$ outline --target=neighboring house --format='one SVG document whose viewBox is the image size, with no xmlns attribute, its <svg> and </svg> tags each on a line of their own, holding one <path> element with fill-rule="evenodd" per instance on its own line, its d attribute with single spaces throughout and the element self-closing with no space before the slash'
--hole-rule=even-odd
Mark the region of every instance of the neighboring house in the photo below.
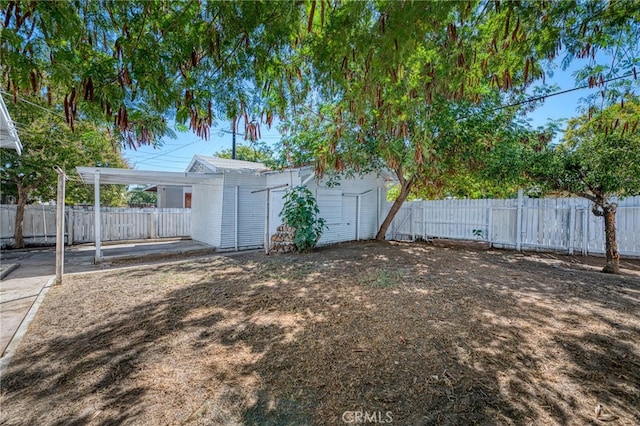
<svg viewBox="0 0 640 426">
<path fill-rule="evenodd" d="M 22 146 L 14 123 L 10 117 L 2 96 L 0 94 L 0 148 L 11 149 L 16 150 L 18 155 L 21 155 L 22 150 Z M 1 187 L 0 190 L 0 204 L 15 204 L 17 201 L 15 195 L 11 194 L 4 194 Z"/>
<path fill-rule="evenodd" d="M 210 174 L 212 178 L 205 183 L 192 185 L 192 211 L 191 216 L 192 238 L 223 250 L 257 248 L 263 247 L 282 222 L 279 214 L 284 204 L 283 196 L 288 187 L 306 185 L 316 197 L 321 217 L 325 219 L 327 227 L 319 241 L 321 245 L 353 240 L 374 238 L 385 212 L 386 186 L 391 176 L 370 174 L 358 177 L 333 180 L 329 186 L 326 179 L 317 180 L 312 167 L 306 167 L 276 171 L 269 170 L 261 163 L 216 158 L 196 155 L 185 172 Z"/>
<path fill-rule="evenodd" d="M 144 188 L 144 191 L 153 192 L 157 192 L 157 208 L 191 208 L 192 190 L 191 186 L 167 185 L 152 185 Z"/>
</svg>

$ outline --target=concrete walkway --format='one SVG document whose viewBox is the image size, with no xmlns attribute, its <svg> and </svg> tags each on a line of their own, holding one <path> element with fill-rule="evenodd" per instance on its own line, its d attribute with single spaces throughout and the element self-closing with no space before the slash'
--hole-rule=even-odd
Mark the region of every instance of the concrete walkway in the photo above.
<svg viewBox="0 0 640 426">
<path fill-rule="evenodd" d="M 3 251 L 0 257 L 1 264 L 0 271 L 0 357 L 0 376 L 4 372 L 17 348 L 21 339 L 26 333 L 46 293 L 55 281 L 55 248 L 51 248 Z M 65 258 L 64 273 L 66 274 L 116 268 L 119 261 L 126 267 L 126 262 L 149 263 L 155 260 L 209 255 L 215 251 L 212 247 L 190 240 L 170 240 L 162 241 L 120 244 L 103 246 L 103 263 L 97 265 L 93 263 L 95 250 L 93 245 L 82 245 L 65 248 Z"/>
</svg>

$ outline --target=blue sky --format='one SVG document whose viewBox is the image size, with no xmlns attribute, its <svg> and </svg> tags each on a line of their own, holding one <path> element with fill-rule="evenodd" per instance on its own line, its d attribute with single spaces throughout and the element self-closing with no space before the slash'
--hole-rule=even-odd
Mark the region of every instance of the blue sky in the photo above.
<svg viewBox="0 0 640 426">
<path fill-rule="evenodd" d="M 156 148 L 146 146 L 134 150 L 128 149 L 123 154 L 133 168 L 143 170 L 155 170 L 183 172 L 195 154 L 212 156 L 216 152 L 231 148 L 232 142 L 232 136 L 229 132 L 231 123 L 220 122 L 216 127 L 212 128 L 209 140 L 203 140 L 190 132 L 178 134 L 178 139 L 165 138 L 162 147 Z M 552 97 L 545 100 L 544 104 L 528 115 L 531 124 L 534 128 L 545 124 L 550 119 L 570 118 L 579 115 L 580 98 L 585 97 L 597 89 L 585 89 Z M 559 87 L 559 91 L 576 87 L 572 72 L 581 65 L 576 63 L 570 68 L 564 71 L 559 68 L 555 69 L 553 76 L 546 79 L 546 84 L 555 84 Z M 274 144 L 281 138 L 274 126 L 271 130 L 261 125 L 261 131 L 264 141 L 269 144 Z M 243 143 L 245 139 L 241 136 L 237 136 L 237 142 Z M 542 81 L 536 84 L 541 85 Z"/>
<path fill-rule="evenodd" d="M 209 140 L 204 140 L 190 132 L 178 133 L 178 139 L 165 138 L 161 147 L 155 148 L 148 146 L 141 147 L 136 150 L 126 149 L 123 154 L 133 169 L 184 172 L 194 155 L 204 155 L 211 156 L 223 150 L 232 149 L 232 136 L 229 132 L 231 127 L 229 122 L 221 122 L 211 129 Z M 269 130 L 265 125 L 261 125 L 262 140 L 269 144 L 277 143 L 281 137 L 274 127 Z M 236 144 L 246 143 L 243 136 L 236 135 Z"/>
</svg>

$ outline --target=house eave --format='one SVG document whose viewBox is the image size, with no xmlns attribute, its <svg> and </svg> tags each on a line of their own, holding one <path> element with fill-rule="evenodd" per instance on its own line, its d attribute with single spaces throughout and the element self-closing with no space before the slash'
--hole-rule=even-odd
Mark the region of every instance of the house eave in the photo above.
<svg viewBox="0 0 640 426">
<path fill-rule="evenodd" d="M 21 155 L 23 147 L 19 138 L 17 130 L 14 123 L 11 119 L 7 108 L 0 94 L 0 148 L 5 148 L 17 150 L 18 155 Z"/>
</svg>

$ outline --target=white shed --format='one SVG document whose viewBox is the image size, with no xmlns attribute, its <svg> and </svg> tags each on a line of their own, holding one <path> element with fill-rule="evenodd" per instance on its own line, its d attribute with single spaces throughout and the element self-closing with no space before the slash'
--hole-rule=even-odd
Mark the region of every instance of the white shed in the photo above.
<svg viewBox="0 0 640 426">
<path fill-rule="evenodd" d="M 268 170 L 264 164 L 202 156 L 195 156 L 187 169 L 186 173 L 204 173 L 215 174 L 216 179 L 205 184 L 194 184 L 192 190 L 192 239 L 206 243 L 222 250 L 238 250 L 268 246 L 269 238 L 282 222 L 279 214 L 284 204 L 283 196 L 288 187 L 305 185 L 316 195 L 321 217 L 326 219 L 327 228 L 318 243 L 324 245 L 339 242 L 374 238 L 385 211 L 386 187 L 390 176 L 371 174 L 335 180 L 329 186 L 327 179 L 316 179 L 312 167 L 306 167 L 276 171 Z"/>
</svg>

